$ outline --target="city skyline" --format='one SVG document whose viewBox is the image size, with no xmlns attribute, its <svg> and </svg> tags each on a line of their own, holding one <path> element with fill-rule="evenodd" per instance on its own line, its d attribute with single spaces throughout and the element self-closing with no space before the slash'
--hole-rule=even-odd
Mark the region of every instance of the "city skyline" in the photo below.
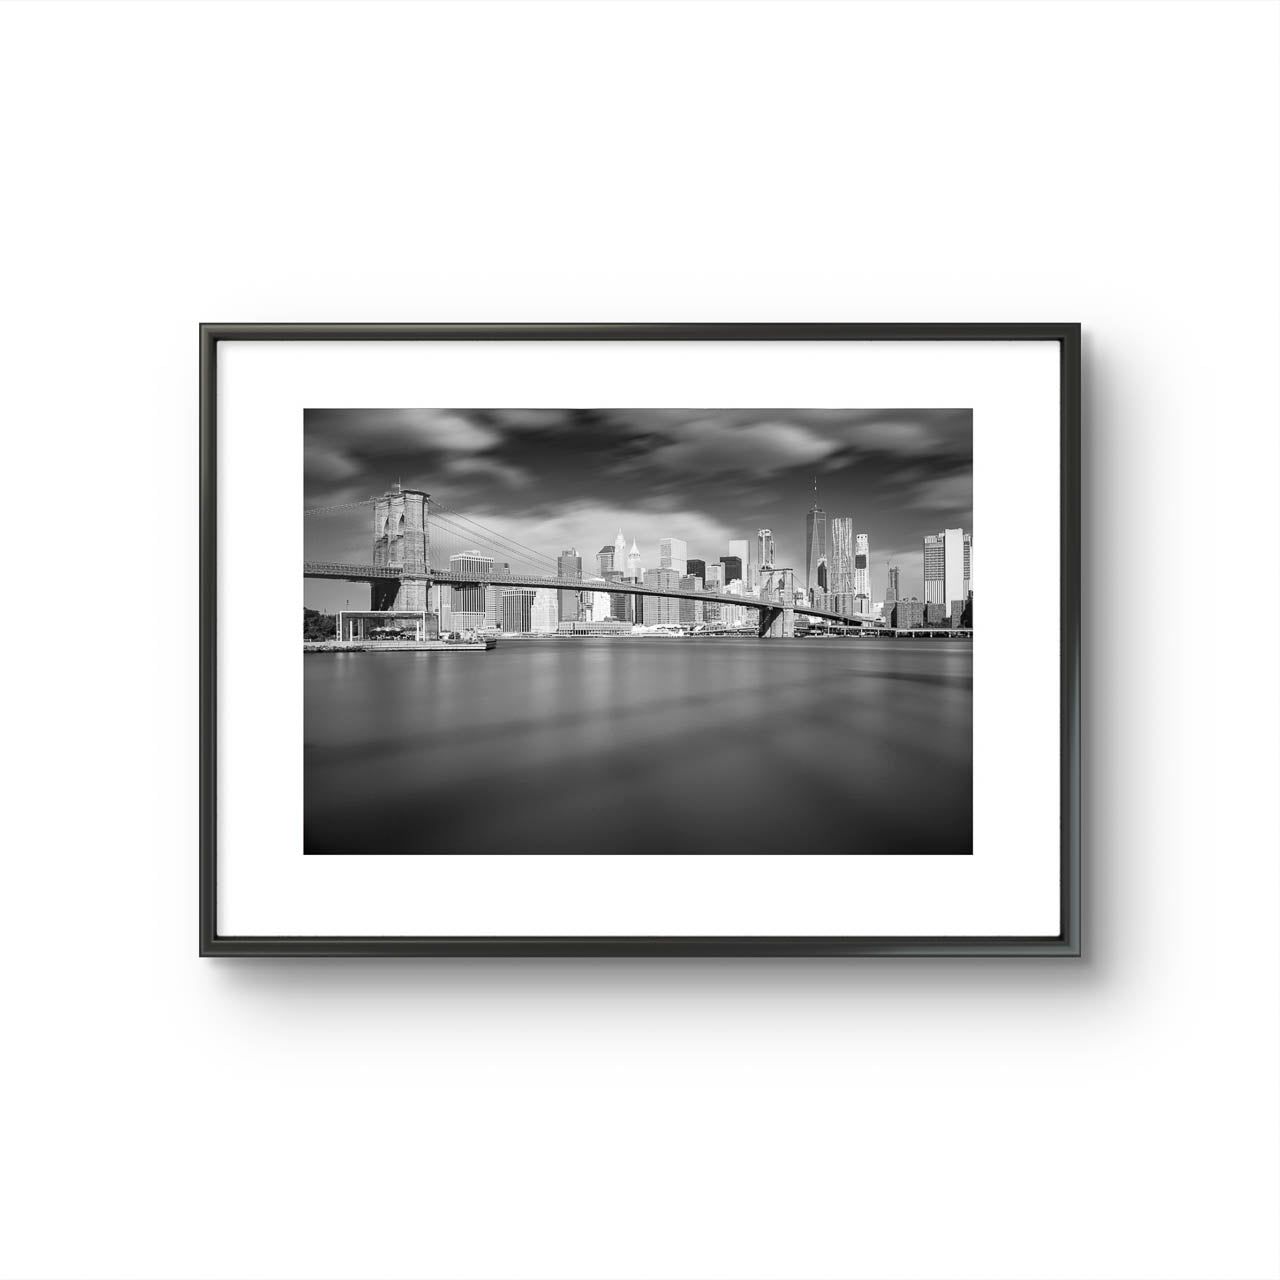
<svg viewBox="0 0 1280 1280">
<path fill-rule="evenodd" d="M 683 543 L 684 557 L 717 563 L 739 541 L 757 550 L 760 530 L 771 530 L 776 565 L 794 569 L 799 583 L 806 582 L 806 518 L 816 501 L 830 521 L 848 519 L 858 534 L 868 534 L 871 599 L 883 599 L 889 564 L 900 568 L 902 595 L 924 597 L 922 538 L 945 527 L 972 530 L 972 416 L 970 410 L 764 410 L 451 410 L 307 410 L 304 419 L 304 508 L 332 506 L 369 499 L 396 481 L 428 491 L 434 501 L 472 514 L 553 558 L 575 546 L 589 576 L 596 573 L 596 549 L 615 542 L 620 530 L 628 549 L 638 544 L 644 570 L 662 567 L 662 541 Z M 369 516 L 354 507 L 306 524 L 307 558 L 343 560 L 368 552 Z M 335 583 L 308 584 L 306 604 L 322 608 L 339 607 L 348 593 Z"/>
</svg>

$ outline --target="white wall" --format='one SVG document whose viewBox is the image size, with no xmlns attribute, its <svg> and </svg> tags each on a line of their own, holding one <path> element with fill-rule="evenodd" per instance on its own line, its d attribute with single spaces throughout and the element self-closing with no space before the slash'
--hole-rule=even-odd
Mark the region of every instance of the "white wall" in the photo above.
<svg viewBox="0 0 1280 1280">
<path fill-rule="evenodd" d="M 1277 6 L 1222 4 L 219 6 L 1 7 L 4 439 L 6 777 L 0 1269 L 8 1277 L 806 1276 L 907 1277 L 1271 1277 L 1277 1274 L 1276 512 Z M 1086 325 L 1087 949 L 1078 963 L 209 963 L 196 953 L 196 323 L 202 320 L 1078 319 Z M 95 622 L 94 638 L 18 629 L 31 603 L 64 604 Z M 163 627 L 125 633 L 139 595 Z M 1229 628 L 1183 613 L 1182 605 L 1223 607 Z M 88 574 L 59 571 L 88 552 Z"/>
</svg>

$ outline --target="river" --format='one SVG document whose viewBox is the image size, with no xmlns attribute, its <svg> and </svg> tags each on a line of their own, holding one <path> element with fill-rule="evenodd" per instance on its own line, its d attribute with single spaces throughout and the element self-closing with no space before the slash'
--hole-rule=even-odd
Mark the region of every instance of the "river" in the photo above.
<svg viewBox="0 0 1280 1280">
<path fill-rule="evenodd" d="M 305 655 L 305 829 L 308 854 L 837 852 L 879 854 L 952 854 L 972 852 L 972 641 L 823 639 L 634 639 L 503 641 L 490 653 L 330 653 Z"/>
</svg>

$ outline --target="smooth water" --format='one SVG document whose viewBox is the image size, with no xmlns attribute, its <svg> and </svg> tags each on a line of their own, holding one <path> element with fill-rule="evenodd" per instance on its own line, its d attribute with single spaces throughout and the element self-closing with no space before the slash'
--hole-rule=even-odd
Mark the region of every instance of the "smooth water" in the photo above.
<svg viewBox="0 0 1280 1280">
<path fill-rule="evenodd" d="M 956 640 L 663 640 L 656 639 L 509 641 L 488 652 L 317 653 L 304 656 L 306 850 L 310 853 L 720 853 L 739 852 L 970 853 L 972 836 L 972 642 Z"/>
</svg>

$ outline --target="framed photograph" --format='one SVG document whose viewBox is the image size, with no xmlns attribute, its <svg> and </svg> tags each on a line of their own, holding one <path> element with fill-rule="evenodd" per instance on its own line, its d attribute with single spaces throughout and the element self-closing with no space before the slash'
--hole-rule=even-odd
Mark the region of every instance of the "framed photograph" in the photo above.
<svg viewBox="0 0 1280 1280">
<path fill-rule="evenodd" d="M 1029 324 L 314 325 L 208 324 L 200 328 L 201 534 L 201 737 L 200 952 L 205 955 L 818 956 L 1080 955 L 1079 325 Z"/>
</svg>

